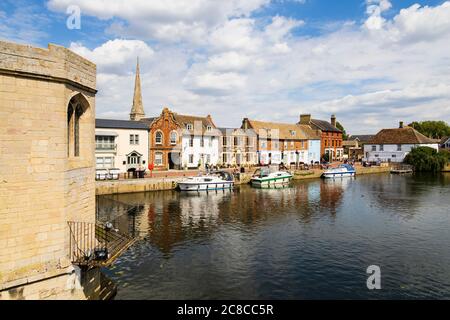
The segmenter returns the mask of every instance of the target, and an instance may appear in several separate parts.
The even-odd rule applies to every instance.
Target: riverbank
[[[178,177],[160,177],[141,179],[118,180],[104,181],[96,181],[96,195],[104,195],[117,194],[134,193],[154,191],[172,190],[176,188],[178,183],[185,178],[184,176]],[[324,171],[319,169],[313,169],[315,170],[303,171],[294,171],[294,180],[319,179]],[[382,173],[386,173],[390,171],[390,167],[356,167],[357,175],[361,175]],[[249,183],[252,175],[252,173],[240,173],[235,183],[238,185],[247,184]]]

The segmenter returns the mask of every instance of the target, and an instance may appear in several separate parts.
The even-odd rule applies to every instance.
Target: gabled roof
[[[302,128],[302,127],[296,124],[288,124],[284,123],[266,122],[247,119],[251,128],[255,130],[258,135],[263,138],[276,138],[286,140],[307,140],[309,139],[307,135]]]
[[[256,136],[256,134],[255,130],[251,129],[234,128],[218,128],[222,134],[223,135],[234,135],[239,136],[237,135],[252,136]]]
[[[365,142],[370,141],[373,137],[374,139],[375,135],[352,135],[347,138],[348,142],[349,141],[357,140],[361,142]]]
[[[220,131],[217,128],[210,115],[203,117],[200,116],[182,115],[174,112],[173,114],[174,120],[180,124],[183,128],[185,134],[198,134],[199,128],[196,127],[201,123],[201,128],[202,134],[207,135],[221,135]],[[192,129],[188,129],[188,124],[192,124]],[[208,127],[212,128],[208,131]]]
[[[161,115],[157,117],[153,118],[149,118],[143,119],[150,127],[160,119],[163,117],[167,116],[171,117],[176,125],[184,132],[181,133],[188,135],[201,135],[216,136],[220,136],[221,134],[214,123],[210,115],[203,117],[200,116],[182,115],[174,112],[165,107],[162,111]],[[188,124],[192,125],[188,130]],[[207,130],[209,126],[211,130]]]
[[[122,120],[106,119],[95,119],[95,124],[96,128],[100,128],[121,129],[130,129],[149,130],[149,126],[145,123],[140,121]]]
[[[322,120],[315,119],[311,119],[310,123],[314,126],[323,131],[329,132],[333,132],[342,133],[342,131],[332,125],[330,122]]]
[[[383,129],[374,137],[367,143],[371,144],[437,144],[434,140],[427,137],[417,131],[411,127],[403,127],[405,128],[387,129]]]

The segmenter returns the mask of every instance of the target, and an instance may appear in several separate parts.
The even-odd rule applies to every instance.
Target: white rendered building
[[[149,128],[146,123],[137,121],[119,120],[96,119],[95,141],[96,143],[95,155],[96,161],[96,169],[110,169],[115,168],[120,169],[120,173],[124,173],[131,169],[137,169],[139,166],[147,168],[148,164],[149,142]]]
[[[383,129],[374,137],[364,145],[364,160],[371,162],[403,162],[405,157],[413,148],[426,146],[434,149],[439,150],[439,143],[423,135],[411,127],[404,127],[402,122],[400,123],[400,127],[396,129]]]

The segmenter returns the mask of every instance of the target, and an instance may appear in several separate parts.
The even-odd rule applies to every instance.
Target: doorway
[[[181,169],[180,158],[180,153],[176,152],[170,152],[169,155],[169,169],[172,170],[179,170]]]

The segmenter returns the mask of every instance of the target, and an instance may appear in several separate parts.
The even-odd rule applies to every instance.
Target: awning
[[[96,131],[95,135],[98,136],[117,136],[119,135],[115,132],[111,131]]]

